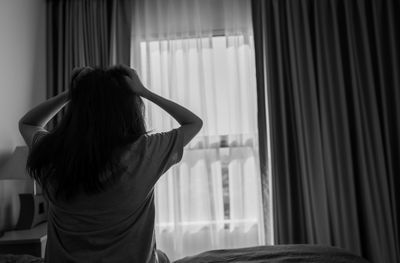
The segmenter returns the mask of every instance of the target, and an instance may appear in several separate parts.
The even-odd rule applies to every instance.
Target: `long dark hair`
[[[144,118],[144,105],[142,99],[134,93],[123,77],[130,75],[127,69],[121,66],[115,66],[106,69],[98,68],[86,68],[75,70],[71,76],[69,94],[70,101],[60,124],[38,142],[33,148],[28,158],[27,167],[29,174],[40,183],[45,193],[53,192],[56,198],[70,199],[82,191],[88,194],[101,192],[111,185],[116,181],[118,173],[113,172],[117,165],[118,159],[117,150],[135,141],[142,135],[146,133]]]

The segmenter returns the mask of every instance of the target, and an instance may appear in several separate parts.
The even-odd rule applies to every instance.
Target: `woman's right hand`
[[[140,79],[136,71],[136,70],[124,65],[120,65],[129,73],[129,76],[125,76],[125,79],[128,83],[133,92],[139,95],[140,96],[144,96],[148,91],[148,90],[144,85]]]

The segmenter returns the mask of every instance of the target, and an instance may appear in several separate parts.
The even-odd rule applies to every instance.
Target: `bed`
[[[44,259],[37,257],[36,257],[29,255],[20,255],[4,254],[0,254],[0,263],[44,263]]]
[[[325,246],[309,245],[276,245],[272,246],[260,246],[236,249],[216,250],[209,251],[175,261],[175,263],[217,263],[221,262],[250,263],[291,263],[295,262],[314,263],[369,263],[366,260],[343,249]]]
[[[368,263],[368,261],[345,250],[339,248],[311,245],[277,245],[273,246],[262,246],[234,249],[214,250],[201,253],[196,255],[183,258],[174,262],[175,263],[221,263],[225,262],[244,263],[294,263],[292,262],[309,263]],[[0,263],[44,263],[43,259],[27,255],[0,255]]]

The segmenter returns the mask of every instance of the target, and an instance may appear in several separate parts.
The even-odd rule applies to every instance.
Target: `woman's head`
[[[71,78],[70,97],[66,118],[69,119],[67,124],[87,133],[102,133],[102,139],[110,138],[123,144],[127,141],[131,141],[133,137],[138,137],[145,133],[144,116],[144,105],[142,99],[132,91],[128,84],[124,79],[124,76],[129,76],[129,72],[124,68],[120,66],[116,66],[106,69],[94,68],[85,68],[74,70]]]
[[[71,76],[69,94],[70,101],[63,117],[58,126],[40,141],[33,149],[28,160],[28,170],[33,177],[39,181],[46,192],[50,186],[55,189],[55,196],[69,198],[81,191],[88,193],[95,193],[104,189],[115,181],[117,174],[109,172],[115,168],[119,157],[115,154],[119,148],[135,141],[142,135],[146,133],[144,119],[144,105],[141,97],[135,94],[124,79],[129,73],[125,67],[115,66],[106,69],[85,67],[73,70]]]

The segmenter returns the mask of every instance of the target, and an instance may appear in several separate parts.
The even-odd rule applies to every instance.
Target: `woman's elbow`
[[[196,123],[196,126],[198,129],[199,132],[203,126],[203,120],[200,118],[199,117]]]
[[[24,123],[22,118],[21,118],[18,123],[18,127],[20,132],[21,133],[23,129],[26,124]]]

